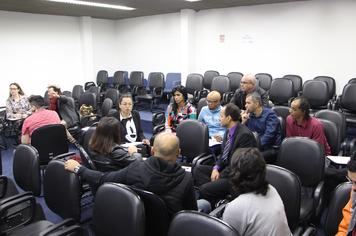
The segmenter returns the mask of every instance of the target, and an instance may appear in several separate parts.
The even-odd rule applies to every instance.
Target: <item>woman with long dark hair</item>
[[[196,111],[195,107],[191,105],[188,101],[188,96],[186,88],[183,86],[177,86],[172,90],[173,102],[168,106],[167,111],[167,116],[165,128],[170,131],[175,132],[177,127],[180,122],[186,119],[196,119]]]
[[[223,220],[232,226],[243,236],[255,235],[278,236],[282,236],[291,235],[286,216],[283,203],[276,189],[271,185],[269,185],[265,178],[266,174],[266,164],[262,155],[257,148],[240,148],[232,155],[231,166],[230,179],[232,186],[235,199],[228,204],[223,215]]]
[[[90,155],[97,166],[98,170],[103,171],[107,171],[120,169],[126,167],[137,159],[137,148],[134,146],[129,146],[127,150],[123,147],[120,146],[121,140],[122,127],[118,120],[113,117],[103,117],[99,122],[96,128],[94,133],[89,142]]]

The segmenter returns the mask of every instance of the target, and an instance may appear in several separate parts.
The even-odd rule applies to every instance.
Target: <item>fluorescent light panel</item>
[[[198,2],[203,0],[186,0],[184,1],[191,2]]]
[[[133,8],[125,6],[109,4],[100,3],[92,2],[77,0],[46,0],[52,2],[57,2],[70,4],[81,5],[97,7],[107,8],[123,10],[135,10],[135,8]]]

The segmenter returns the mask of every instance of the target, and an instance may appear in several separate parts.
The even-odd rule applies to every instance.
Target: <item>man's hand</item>
[[[150,145],[150,141],[147,139],[143,139],[142,142],[143,144]]]
[[[215,135],[213,136],[214,138],[217,142],[221,142],[222,140],[222,136],[218,135]]]
[[[69,160],[65,162],[65,169],[69,171],[74,172],[74,170],[75,168],[80,166],[80,165],[77,161],[73,160]]]
[[[218,180],[219,179],[219,175],[220,175],[219,171],[215,169],[214,168],[211,174],[211,180],[212,182]]]
[[[131,156],[133,153],[137,153],[138,151],[137,147],[133,145],[131,146],[129,146],[128,148],[128,152]]]
[[[250,113],[249,113],[245,110],[241,112],[241,116],[242,122],[240,123],[245,124],[246,124],[247,120],[248,121]]]

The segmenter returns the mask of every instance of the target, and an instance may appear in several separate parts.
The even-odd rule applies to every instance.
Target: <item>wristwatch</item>
[[[80,165],[76,167],[75,167],[73,171],[76,175],[77,174],[81,166]]]

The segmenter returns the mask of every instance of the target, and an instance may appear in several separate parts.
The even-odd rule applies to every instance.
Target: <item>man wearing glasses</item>
[[[356,153],[354,152],[351,157],[350,160],[347,165],[347,178],[352,184],[352,186],[349,200],[345,207],[342,209],[343,218],[339,225],[338,232],[336,236],[356,235],[356,227],[355,229],[356,221],[356,213],[355,209],[356,203]]]
[[[263,107],[264,106],[268,106],[269,102],[268,93],[257,85],[257,81],[254,75],[252,74],[247,74],[242,77],[240,84],[240,88],[236,90],[230,102],[238,106],[241,110],[245,110],[245,102],[247,94],[254,92],[258,93],[261,97]]]
[[[220,119],[220,112],[222,107],[220,103],[221,99],[221,96],[219,92],[215,91],[212,91],[208,94],[207,99],[207,106],[204,106],[199,114],[198,119],[201,122],[207,125],[209,132],[209,136],[219,142],[221,142],[224,134],[226,130],[226,128],[221,126]]]

